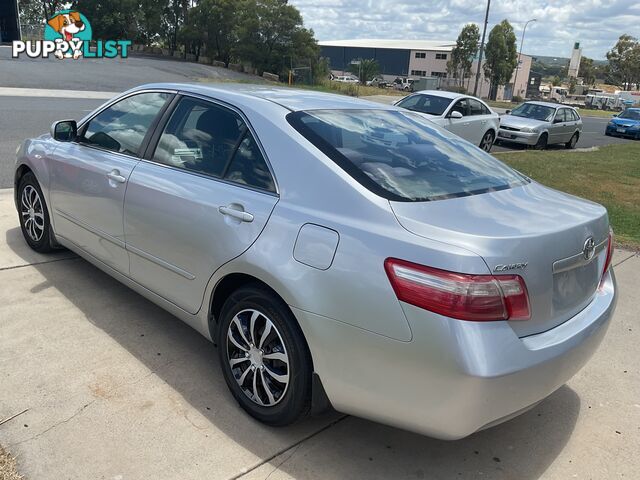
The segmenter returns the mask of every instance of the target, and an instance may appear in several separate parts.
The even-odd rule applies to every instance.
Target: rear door
[[[125,201],[125,230],[127,246],[130,256],[132,278],[189,313],[196,313],[200,308],[207,283],[216,269],[241,254],[257,239],[278,200],[274,178],[254,132],[240,112],[223,105],[184,95],[178,102],[173,111],[165,113],[164,126],[158,129],[143,161],[138,165],[130,178]]]
[[[104,109],[81,127],[77,142],[61,143],[50,158],[52,215],[56,234],[71,241],[98,259],[122,273],[129,274],[129,260],[125,247],[123,223],[123,206],[127,182],[133,170],[138,163],[145,140],[153,130],[153,126],[172,94],[167,92],[146,92],[129,96]]]

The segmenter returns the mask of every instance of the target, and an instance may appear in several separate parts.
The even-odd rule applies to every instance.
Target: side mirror
[[[509,115],[511,112],[511,110],[506,110],[505,113],[507,115]]]
[[[62,121],[57,121],[52,124],[50,133],[52,138],[57,141],[64,142],[70,142],[76,139],[77,135],[77,124],[75,120],[60,120]]]
[[[555,118],[553,122],[554,124],[563,123],[563,120],[558,118]]]
[[[611,117],[618,117],[619,113],[615,113],[611,115],[613,116]]]
[[[449,118],[454,119],[459,119],[463,118],[463,114],[458,111],[451,111],[449,114]]]

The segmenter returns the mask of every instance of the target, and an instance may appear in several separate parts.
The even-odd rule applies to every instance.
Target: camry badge
[[[528,266],[528,261],[523,263],[504,264],[496,265],[493,271],[498,272],[502,272],[519,269],[524,269]]]
[[[583,251],[583,255],[586,260],[590,260],[594,257],[595,253],[595,242],[593,238],[594,237],[588,237],[585,242],[584,244]]]

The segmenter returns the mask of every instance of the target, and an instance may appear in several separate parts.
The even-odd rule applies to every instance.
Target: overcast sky
[[[455,40],[464,24],[471,22],[482,24],[487,0],[290,0],[302,13],[306,26],[313,29],[318,40],[333,40],[363,38],[445,40]],[[598,59],[604,59],[607,52],[623,32],[640,37],[640,2],[636,0],[582,0],[578,1],[556,0],[492,0],[488,29],[505,18],[512,22],[519,44],[523,25],[528,19],[537,18],[537,23],[528,24],[523,53],[538,55],[569,57],[574,41],[580,41],[584,55]]]

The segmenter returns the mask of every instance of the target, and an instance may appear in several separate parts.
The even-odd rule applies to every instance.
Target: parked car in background
[[[371,80],[367,81],[366,84],[368,86],[372,86],[380,88],[386,88],[389,86],[389,82],[387,82],[384,78],[380,76],[376,76]]]
[[[574,149],[579,139],[583,126],[581,118],[576,109],[554,103],[533,101],[529,101],[522,104],[511,111],[507,110],[506,114],[501,116],[501,122],[497,140],[501,142],[514,143],[529,146],[541,150],[552,144],[564,144],[567,149]]]
[[[488,152],[490,151],[496,137],[500,123],[500,116],[491,110],[489,106],[480,99],[467,95],[451,92],[435,90],[425,90],[410,95],[395,103],[398,106],[418,113],[437,124]]]
[[[339,95],[253,85],[149,84],[124,92],[79,121],[55,121],[49,134],[26,140],[18,149],[15,171],[15,204],[25,242],[40,253],[63,245],[178,317],[216,344],[220,361],[216,362],[234,398],[253,417],[274,427],[289,424],[331,405],[337,410],[443,439],[456,439],[507,420],[531,408],[569,380],[591,357],[604,337],[615,308],[617,292],[611,261],[613,242],[605,207],[540,185],[467,142],[409,111]],[[33,290],[33,302],[44,292]]]
[[[628,108],[616,116],[609,121],[605,129],[605,135],[610,136],[616,136],[629,137],[640,141],[640,108]]]
[[[399,77],[394,80],[393,85],[393,89],[400,90],[408,92],[414,92],[413,85],[416,79],[410,78],[403,78]]]
[[[335,76],[333,80],[337,82],[346,83],[360,83],[358,78],[354,76],[348,75],[342,75],[340,76]]]

